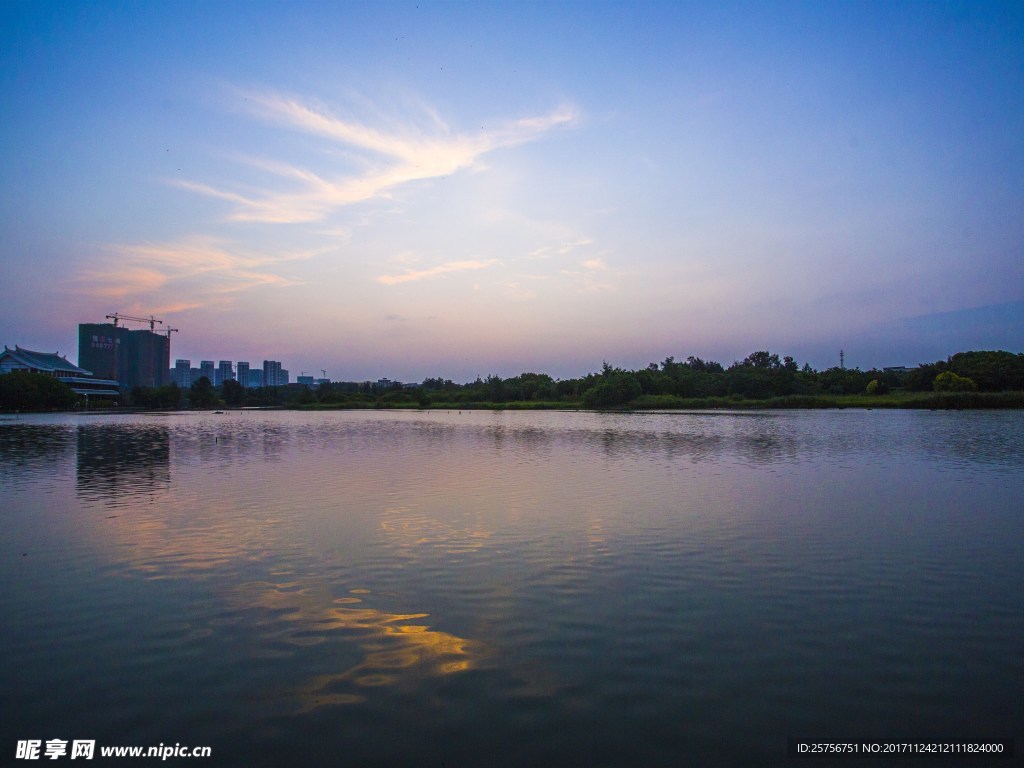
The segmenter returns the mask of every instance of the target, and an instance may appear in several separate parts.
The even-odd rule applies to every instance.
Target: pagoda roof
[[[57,353],[51,353],[39,352],[22,348],[16,345],[13,351],[5,345],[4,351],[0,354],[0,358],[10,358],[30,369],[48,373],[61,372],[85,376],[91,376],[91,372],[79,367]]]

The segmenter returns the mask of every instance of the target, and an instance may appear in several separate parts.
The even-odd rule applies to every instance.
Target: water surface
[[[1,573],[3,744],[13,754],[17,739],[95,739],[98,744],[210,744],[215,765],[785,765],[786,739],[1021,739],[1024,669],[1024,418],[1020,413],[859,411],[657,414],[434,412],[245,412],[0,418]]]

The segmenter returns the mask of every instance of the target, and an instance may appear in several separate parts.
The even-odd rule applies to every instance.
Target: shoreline
[[[666,395],[646,395],[620,406],[601,408],[587,408],[578,403],[555,401],[514,401],[505,403],[484,401],[441,401],[428,404],[395,402],[374,404],[368,402],[235,407],[223,406],[202,409],[102,408],[86,410],[74,409],[31,411],[0,411],[0,419],[29,415],[72,413],[87,415],[117,415],[199,413],[231,413],[249,411],[285,410],[312,411],[359,410],[412,410],[543,411],[629,413],[689,411],[837,410],[861,409],[914,410],[1024,410],[1024,391],[1002,392],[916,393],[892,393],[880,395],[794,395],[758,400],[722,397],[700,398],[682,398]]]

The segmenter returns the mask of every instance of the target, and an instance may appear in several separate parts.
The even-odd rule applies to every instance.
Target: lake
[[[786,757],[787,739],[973,742],[1016,739],[1019,755],[1024,717],[1024,412],[843,411],[633,414],[453,411],[265,412],[0,417],[0,474],[3,744],[9,758],[22,740],[93,740],[99,745],[206,745],[211,759],[168,761],[225,766],[549,766],[814,765]]]

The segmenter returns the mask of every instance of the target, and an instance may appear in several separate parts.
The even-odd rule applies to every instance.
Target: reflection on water
[[[78,492],[81,498],[101,501],[112,506],[122,506],[138,503],[139,499],[167,489],[170,483],[170,431],[165,427],[148,425],[143,427],[135,426],[127,429],[120,425],[93,424],[77,427],[76,475]]]
[[[0,486],[7,488],[30,482],[41,472],[45,472],[58,465],[63,457],[68,456],[75,450],[74,432],[73,427],[63,427],[25,423],[22,419],[0,418]]]
[[[735,414],[285,413],[181,414],[163,417],[51,417],[0,423],[0,466],[6,535],[0,542],[0,612],[10,623],[0,669],[9,685],[0,696],[12,738],[106,736],[109,743],[208,742],[227,766],[314,762],[343,753],[356,764],[395,764],[419,757],[450,764],[758,764],[781,763],[787,737],[1012,737],[1024,715],[1015,680],[1024,679],[1024,565],[1017,549],[1024,532],[1019,500],[1024,489],[1024,419],[1017,414],[857,412]]]

